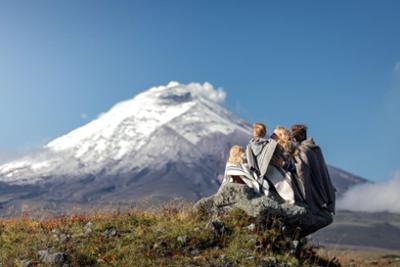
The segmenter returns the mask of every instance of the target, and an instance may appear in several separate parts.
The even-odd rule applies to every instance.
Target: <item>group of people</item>
[[[269,137],[267,134],[267,129],[265,125],[261,123],[254,123],[252,131],[252,137],[246,148],[236,145],[231,148],[226,167],[223,183],[238,183],[245,184],[259,193],[268,195],[274,192],[278,194],[282,200],[291,203],[297,203],[302,202],[309,206],[311,213],[318,213],[323,210],[325,210],[333,214],[335,211],[335,189],[330,178],[329,173],[323,155],[319,146],[315,144],[312,138],[307,138],[307,126],[299,124],[292,125],[291,130],[283,127],[277,127]]]

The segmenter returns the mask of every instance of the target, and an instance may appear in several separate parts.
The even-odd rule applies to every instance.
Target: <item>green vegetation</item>
[[[229,266],[326,266],[330,263],[318,257],[312,248],[306,245],[304,240],[294,241],[291,235],[285,234],[284,228],[279,218],[268,218],[268,220],[260,220],[248,216],[239,210],[234,210],[215,221],[199,213],[193,213],[190,208],[179,208],[168,207],[159,212],[155,212],[134,210],[120,213],[97,214],[61,217],[42,220],[31,219],[27,216],[11,220],[0,220],[0,266],[47,266],[51,265],[68,266]],[[39,251],[45,251],[49,254],[59,252],[65,253],[50,264],[49,258],[41,257]],[[331,262],[329,266],[337,266],[337,263]]]

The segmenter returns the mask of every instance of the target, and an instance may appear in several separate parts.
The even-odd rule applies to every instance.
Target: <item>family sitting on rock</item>
[[[299,124],[293,125],[291,133],[287,128],[281,127],[277,127],[269,138],[266,138],[266,125],[257,122],[253,126],[253,135],[246,149],[236,145],[231,148],[228,161],[226,167],[223,183],[240,183],[245,184],[257,192],[261,192],[268,196],[273,190],[285,201],[292,204],[296,202],[305,202],[312,211],[316,213],[323,209],[333,214],[335,210],[335,189],[332,183],[320,147],[314,143],[313,139],[307,139],[307,127]]]
[[[202,199],[196,203],[195,208],[206,212],[214,217],[236,208],[242,209],[248,214],[255,217],[267,214],[277,215],[285,220],[286,224],[301,229],[301,234],[305,236],[319,229],[328,225],[332,222],[335,209],[335,189],[332,183],[320,147],[314,143],[313,139],[307,139],[307,126],[298,124],[293,125],[291,130],[281,127],[277,127],[271,136],[267,137],[266,125],[257,122],[253,126],[253,135],[246,149],[235,144],[230,150],[223,181],[218,191],[215,195]]]

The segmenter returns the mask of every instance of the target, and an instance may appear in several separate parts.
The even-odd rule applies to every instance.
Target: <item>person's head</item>
[[[243,147],[236,145],[235,145],[231,147],[229,154],[228,163],[233,164],[240,164],[244,163],[245,159],[245,152]]]
[[[256,138],[261,138],[265,137],[267,130],[265,125],[261,123],[254,123],[253,126],[253,137]]]
[[[284,140],[288,141],[290,137],[290,133],[289,129],[284,127],[279,126],[274,129],[274,133],[277,137],[278,135],[279,140]]]
[[[307,139],[307,126],[305,125],[300,124],[296,124],[291,127],[292,134],[291,135],[294,140],[298,142],[301,142]]]
[[[278,140],[277,140],[280,145],[286,150],[288,150],[288,144],[290,137],[290,132],[288,128],[278,126],[278,127],[275,128],[274,131],[275,136],[277,136]]]

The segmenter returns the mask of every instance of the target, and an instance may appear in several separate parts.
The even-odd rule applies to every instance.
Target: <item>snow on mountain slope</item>
[[[4,165],[0,166],[0,182],[5,182],[9,184],[32,184],[51,180],[55,177],[78,176],[97,173],[106,169],[108,173],[118,172],[160,163],[168,156],[169,161],[174,159],[178,161],[189,156],[200,141],[217,133],[227,135],[237,131],[247,135],[250,128],[242,121],[235,118],[219,104],[226,96],[222,89],[215,90],[208,82],[203,84],[193,83],[187,85],[171,82],[165,86],[154,87],[138,95],[132,99],[119,103],[93,121],[47,144],[42,151]],[[150,146],[159,151],[158,155],[151,157],[145,153],[149,148],[148,142],[155,142]],[[172,140],[176,143],[166,144],[163,140],[170,140],[169,134],[181,136]],[[188,151],[182,151],[182,145],[186,141],[186,146]],[[158,140],[154,140],[153,135],[157,133]],[[141,154],[141,160],[136,156]],[[191,156],[196,155],[194,151]]]
[[[115,206],[124,205],[149,197],[163,200],[178,197],[194,200],[215,193],[219,186],[218,178],[223,174],[229,149],[233,144],[246,145],[250,137],[251,129],[247,123],[235,117],[220,104],[226,98],[223,89],[214,89],[212,85],[193,83],[186,85],[172,82],[167,85],[152,88],[129,100],[119,103],[93,121],[47,144],[42,150],[0,166],[0,216],[11,216],[21,214],[27,206],[41,213],[44,209],[56,214],[77,207],[103,207],[104,203]],[[355,184],[366,181],[342,170],[330,167],[332,179],[340,194]]]

